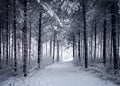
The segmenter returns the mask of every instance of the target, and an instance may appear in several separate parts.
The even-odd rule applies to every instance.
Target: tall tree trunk
[[[39,32],[38,45],[38,66],[40,69],[41,56],[41,25],[42,13],[40,11],[39,24]]]
[[[59,40],[57,40],[57,62],[59,62]]]
[[[16,46],[16,0],[14,0],[14,70],[17,71],[17,56],[16,49],[17,51]]]
[[[1,61],[2,63],[2,55],[1,50],[2,46],[1,48],[1,42],[2,30],[1,29],[3,28],[0,28],[0,69],[2,65]]]
[[[75,58],[75,34],[73,32],[73,58]]]
[[[29,38],[29,63],[30,65],[31,55],[31,27],[32,29],[31,25],[31,21],[30,20],[30,25]]]
[[[3,48],[3,53],[2,51],[3,55],[3,64],[5,60],[5,41],[4,37],[5,39],[4,29],[2,29],[2,36]]]
[[[9,14],[9,11],[8,13],[9,9],[9,2],[7,2],[7,6],[6,19],[6,64],[8,64],[8,35],[9,31],[8,33],[9,29],[9,22],[8,24],[9,20],[8,18]]]
[[[104,19],[104,27],[103,27],[103,63],[106,66],[106,16],[105,16],[105,19]],[[105,14],[106,15],[106,14]]]
[[[96,60],[96,52],[97,48],[96,50],[97,46],[97,39],[96,41],[97,37],[97,30],[96,19],[95,20],[95,25],[94,29],[95,33],[95,39],[94,37],[95,41],[95,45],[94,54],[94,60]]]
[[[27,0],[24,0],[24,20],[23,33],[23,43],[24,47],[23,45],[24,48],[23,53],[24,51],[23,64],[23,70],[25,78],[27,75],[27,61],[28,53],[28,49],[27,36]]]
[[[111,42],[110,40],[111,44],[110,47],[111,45],[110,54],[110,64],[112,64],[113,52],[113,46],[112,33],[112,28],[111,31]]]
[[[119,50],[120,44],[120,28],[118,26],[118,59],[120,57],[119,53],[120,49]]]
[[[114,68],[115,70],[118,69],[118,55],[116,41],[116,19],[117,21],[116,17],[118,13],[117,4],[117,2],[116,1],[112,1],[111,8],[111,17],[112,31],[112,36],[113,46],[113,50],[114,64]]]
[[[52,38],[50,38],[50,59],[52,56]]]
[[[91,32],[91,61],[93,58],[93,34]],[[93,33],[93,28],[92,31]]]
[[[12,28],[12,44],[11,48],[12,46],[11,55],[12,62],[13,62],[14,54],[13,56],[14,50],[14,30]],[[14,26],[13,27],[14,29]]]
[[[54,64],[55,56],[55,48],[56,36],[56,31],[54,31],[54,35],[53,44],[53,62]]]
[[[88,68],[88,54],[87,41],[87,36],[86,23],[86,6],[84,0],[83,3],[83,16],[84,20],[83,18],[84,22],[84,46],[85,52],[84,50],[85,62],[85,68]]]
[[[18,49],[18,53],[17,57],[20,58],[20,42],[17,42],[17,46],[18,48],[17,51]]]
[[[8,41],[9,45],[8,43],[9,47],[9,57],[8,60],[9,58],[11,62],[11,52],[10,54],[11,49],[10,48],[11,48],[10,43],[11,45],[10,41],[11,39],[10,35],[11,37],[11,31],[9,27],[9,36]]]
[[[48,55],[47,54],[48,50],[47,52],[47,41],[46,44],[46,59]],[[47,40],[47,37],[46,38]]]
[[[79,64],[81,60],[80,53],[80,29],[78,32],[78,52]]]

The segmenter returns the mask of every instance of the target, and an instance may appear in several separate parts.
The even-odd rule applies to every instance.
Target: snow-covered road
[[[56,63],[43,69],[39,71],[36,71],[32,73],[26,78],[22,77],[20,78],[16,77],[8,79],[8,80],[3,82],[3,83],[0,84],[0,86],[118,86],[111,83],[112,82],[102,80],[96,77],[95,75],[88,72],[87,72],[80,70],[77,68],[73,66],[72,62],[68,62],[66,63]]]

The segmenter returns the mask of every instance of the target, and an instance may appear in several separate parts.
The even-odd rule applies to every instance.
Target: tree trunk
[[[52,56],[52,38],[50,38],[50,59]]]
[[[93,58],[93,34],[91,34],[91,61]],[[92,31],[93,33],[93,28]]]
[[[94,54],[94,60],[96,60],[96,54],[97,42],[96,40],[97,36],[97,30],[96,19],[95,22],[95,28],[94,26],[95,30],[94,29],[95,33],[95,39],[94,37],[95,41],[95,45]]]
[[[54,35],[53,46],[53,62],[54,64],[55,56],[55,44],[56,40],[55,42],[56,38],[56,32],[54,30]]]
[[[120,48],[120,28],[118,26],[118,59],[120,57],[119,53],[120,51],[119,46]]]
[[[47,54],[48,50],[47,52],[47,41],[46,44],[46,59],[48,55]],[[46,38],[47,40],[47,37]]]
[[[84,46],[85,52],[84,50],[85,62],[85,68],[88,68],[88,54],[87,41],[87,36],[86,32],[87,34],[86,25],[86,7],[84,1],[83,2],[83,16],[84,20],[83,18],[84,22]]]
[[[17,54],[16,49],[17,51],[16,46],[16,0],[14,0],[14,70],[17,71]]]
[[[12,44],[11,48],[12,46],[11,53],[11,57],[13,63],[14,54],[13,56],[14,50],[14,30],[12,28],[12,43],[10,44]],[[14,26],[13,27],[14,29]]]
[[[103,63],[106,67],[106,15],[104,21],[104,22],[103,35]]]
[[[24,47],[23,45],[24,48],[23,53],[24,51],[23,60],[23,70],[25,78],[27,75],[27,61],[28,53],[28,49],[27,36],[27,0],[24,0],[24,20],[23,33],[23,43]]]
[[[2,51],[3,55],[3,64],[5,60],[5,41],[4,37],[5,39],[4,29],[2,29],[2,39],[3,45],[2,43],[3,47],[3,53]]]
[[[30,25],[29,38],[29,63],[30,65],[31,55],[31,23],[30,21]]]
[[[73,58],[75,58],[75,34],[73,32]]]
[[[113,50],[114,64],[114,68],[115,70],[118,69],[118,55],[116,41],[116,19],[117,21],[116,17],[118,13],[117,6],[117,2],[113,1],[111,7],[111,17],[112,31],[112,36],[113,46]]]
[[[38,45],[38,68],[40,68],[41,56],[41,23],[42,17],[42,13],[40,11],[39,24],[39,32]]]
[[[2,63],[2,56],[1,53],[2,55],[1,50],[2,46],[1,48],[1,42],[2,30],[1,29],[3,28],[0,28],[0,69],[2,65],[1,61]]]
[[[9,22],[8,24],[9,20],[8,18],[9,14],[9,11],[8,13],[9,9],[9,2],[7,2],[7,6],[6,19],[6,64],[8,64],[8,35],[9,31],[8,33],[9,29]]]
[[[113,46],[112,33],[112,28],[111,31],[111,42],[110,40],[111,44],[110,55],[110,64],[112,64],[113,52]]]
[[[59,62],[59,40],[57,40],[57,62]]]
[[[11,30],[9,28],[9,33],[8,37],[9,35],[8,39],[9,51],[9,56],[8,60],[9,58],[11,62],[11,52],[10,54],[11,49],[9,48],[11,48],[10,44],[12,44],[10,42],[11,38],[10,40],[11,36],[10,38],[11,34]]]
[[[81,62],[80,51],[80,29],[78,32],[78,52],[79,64]]]

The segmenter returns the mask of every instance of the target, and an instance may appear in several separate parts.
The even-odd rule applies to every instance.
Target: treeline
[[[5,1],[0,1],[0,45],[0,69],[3,69],[10,66],[15,72],[22,70],[24,74],[24,76],[27,76],[28,68],[31,68],[28,66],[32,65],[33,62],[36,62],[38,64],[38,68],[40,68],[45,64],[49,64],[55,61],[59,61],[59,44],[59,40],[56,35],[57,33],[58,35],[59,31],[55,31],[51,23],[52,21],[53,25],[57,21],[53,15],[52,17],[49,11],[49,5],[45,5],[51,1],[45,1],[40,2],[33,0],[3,0]],[[6,71],[6,72],[11,70],[12,69]],[[22,68],[21,70],[21,66],[22,64]],[[55,54],[56,52],[57,54],[57,55]],[[56,51],[57,48],[57,53]]]
[[[118,70],[120,66],[120,62],[119,58],[120,54],[119,55],[120,48],[119,43],[120,45],[120,33],[119,22],[120,17],[119,12],[119,1],[117,0],[79,0],[81,1],[76,2],[80,4],[77,8],[77,10],[72,13],[71,16],[73,20],[72,23],[74,23],[74,26],[71,26],[72,30],[72,31],[68,33],[68,40],[73,46],[73,56],[76,63],[77,61],[77,64],[84,64],[86,69],[87,68],[88,68],[92,61],[92,64],[96,63],[103,63],[104,66],[106,66],[110,65],[114,70]],[[115,72],[116,74],[116,71]]]

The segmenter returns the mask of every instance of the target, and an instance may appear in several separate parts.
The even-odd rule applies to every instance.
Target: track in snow
[[[4,82],[0,84],[0,86],[118,86],[116,85],[115,85],[108,81],[104,81],[96,77],[94,76],[96,75],[80,70],[77,68],[73,66],[72,62],[68,62],[66,63],[56,63],[41,70],[36,72],[34,72],[29,76],[26,78],[22,78],[24,77],[20,78],[16,77],[17,78],[11,78]]]

